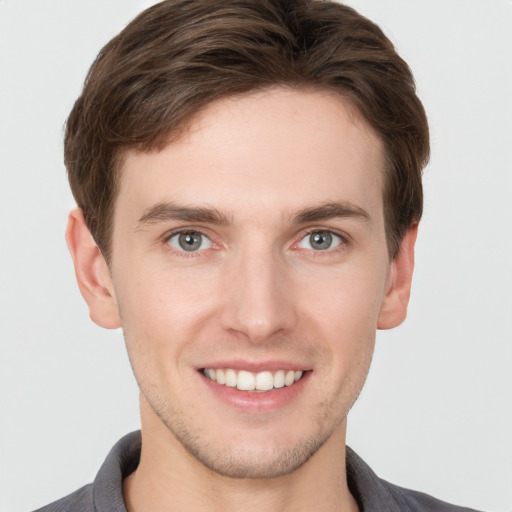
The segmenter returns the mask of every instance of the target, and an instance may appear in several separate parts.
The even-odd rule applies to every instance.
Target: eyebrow
[[[229,217],[215,208],[211,207],[190,207],[169,202],[163,202],[148,208],[138,220],[136,230],[141,228],[144,225],[170,221],[199,222],[217,225],[228,225],[230,221]],[[315,206],[302,209],[290,216],[293,223],[299,224],[322,221],[337,218],[358,218],[365,221],[370,221],[371,217],[367,211],[360,207],[350,202],[334,202],[325,203]]]
[[[298,224],[310,222],[314,222],[327,220],[335,218],[354,218],[366,221],[371,221],[371,217],[369,213],[361,207],[350,202],[329,202],[313,207],[300,210],[293,219],[293,222]]]
[[[146,224],[152,224],[160,222],[172,221],[201,222],[212,224],[223,225],[228,224],[229,220],[227,216],[216,209],[212,207],[188,207],[184,205],[179,205],[172,203],[166,202],[164,203],[159,203],[147,209],[137,221],[137,229]]]

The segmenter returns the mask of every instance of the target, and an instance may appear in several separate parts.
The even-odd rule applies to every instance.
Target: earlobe
[[[414,266],[414,250],[417,234],[418,225],[416,224],[407,231],[402,240],[398,254],[392,263],[387,290],[381,306],[377,324],[378,329],[384,330],[393,328],[399,325],[404,321],[406,317],[410,294],[412,277]]]
[[[100,326],[111,329],[118,328],[121,324],[113,285],[108,266],[103,255],[97,246],[87,226],[81,209],[77,208],[70,212],[66,232],[66,241],[73,260],[77,282],[82,295],[88,304],[91,319]]]

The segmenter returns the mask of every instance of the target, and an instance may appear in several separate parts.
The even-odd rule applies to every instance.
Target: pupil
[[[195,250],[199,248],[201,244],[201,235],[197,233],[185,233],[180,235],[179,239],[179,243],[180,247],[187,251],[191,251]]]
[[[331,247],[332,241],[332,235],[328,232],[321,232],[319,233],[315,233],[311,235],[310,242],[312,247],[319,250],[325,250]]]

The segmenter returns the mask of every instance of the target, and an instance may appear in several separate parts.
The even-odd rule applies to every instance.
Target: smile
[[[274,372],[268,371],[263,371],[256,373],[243,370],[227,369],[212,369],[206,368],[202,370],[204,376],[221,385],[236,388],[243,391],[258,391],[262,392],[285,387],[290,386],[301,379],[304,372],[300,370],[278,370]]]

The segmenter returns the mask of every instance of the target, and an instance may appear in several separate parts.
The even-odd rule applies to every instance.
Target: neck
[[[269,512],[306,511],[314,510],[344,512],[358,512],[358,506],[348,490],[345,462],[345,445],[346,421],[342,424],[328,440],[305,464],[288,474],[274,478],[254,479],[232,478],[221,475],[207,468],[185,449],[155,415],[149,417],[143,415],[141,460],[137,470],[124,480],[124,496],[128,512],[141,512],[145,510],[156,512],[169,512],[173,510],[228,512],[243,510],[248,512],[265,510]]]

